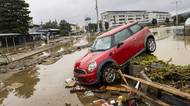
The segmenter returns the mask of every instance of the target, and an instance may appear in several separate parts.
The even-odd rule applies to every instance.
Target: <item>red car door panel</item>
[[[114,51],[112,57],[115,61],[116,60],[119,65],[123,64],[123,63],[129,59],[134,53],[134,49],[133,45],[134,45],[133,37],[131,35],[133,34],[129,31],[131,30],[126,29],[122,32],[119,32],[119,33],[115,35],[115,39],[119,38],[117,37],[121,38],[121,39],[114,41],[116,42],[116,46],[114,47]],[[119,47],[117,47],[117,44],[122,42],[123,44]]]

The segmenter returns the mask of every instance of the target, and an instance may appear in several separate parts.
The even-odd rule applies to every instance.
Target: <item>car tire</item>
[[[150,37],[149,37],[146,42],[146,51],[149,53],[151,53],[155,51],[156,49],[156,43],[154,38]]]
[[[105,66],[102,71],[102,77],[103,83],[109,84],[113,84],[115,82],[117,75],[115,67],[114,69],[114,64],[109,64]]]

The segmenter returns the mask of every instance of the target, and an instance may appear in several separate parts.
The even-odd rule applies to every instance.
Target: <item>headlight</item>
[[[96,62],[92,62],[92,63],[88,65],[88,71],[91,72],[97,67],[97,63]]]

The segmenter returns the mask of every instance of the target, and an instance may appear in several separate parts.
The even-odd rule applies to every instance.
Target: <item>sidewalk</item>
[[[51,44],[40,47],[31,51],[21,53],[10,55],[8,55],[8,57],[11,61],[12,62],[20,60],[33,55],[37,54],[42,52],[56,47],[59,46],[64,45],[62,44],[66,43],[70,41],[68,38],[67,40],[65,40],[61,42],[55,44]]]

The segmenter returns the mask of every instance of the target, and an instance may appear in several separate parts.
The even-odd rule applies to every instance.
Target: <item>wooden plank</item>
[[[145,98],[146,99],[151,101],[159,105],[164,106],[172,106],[164,102],[159,100],[159,99],[149,97],[145,94],[139,91],[138,90],[125,85],[121,85],[124,87],[134,93],[140,96]]]
[[[137,81],[141,82],[143,84],[148,85],[157,89],[162,90],[164,91],[172,94],[175,95],[182,97],[185,99],[190,100],[190,94],[188,93],[183,92],[175,88],[169,86],[154,82],[150,82],[142,79],[127,75],[125,75],[123,74],[124,77]]]
[[[123,80],[126,84],[127,85],[129,85],[124,75],[121,70],[118,70],[120,75],[121,75],[121,76]]]

